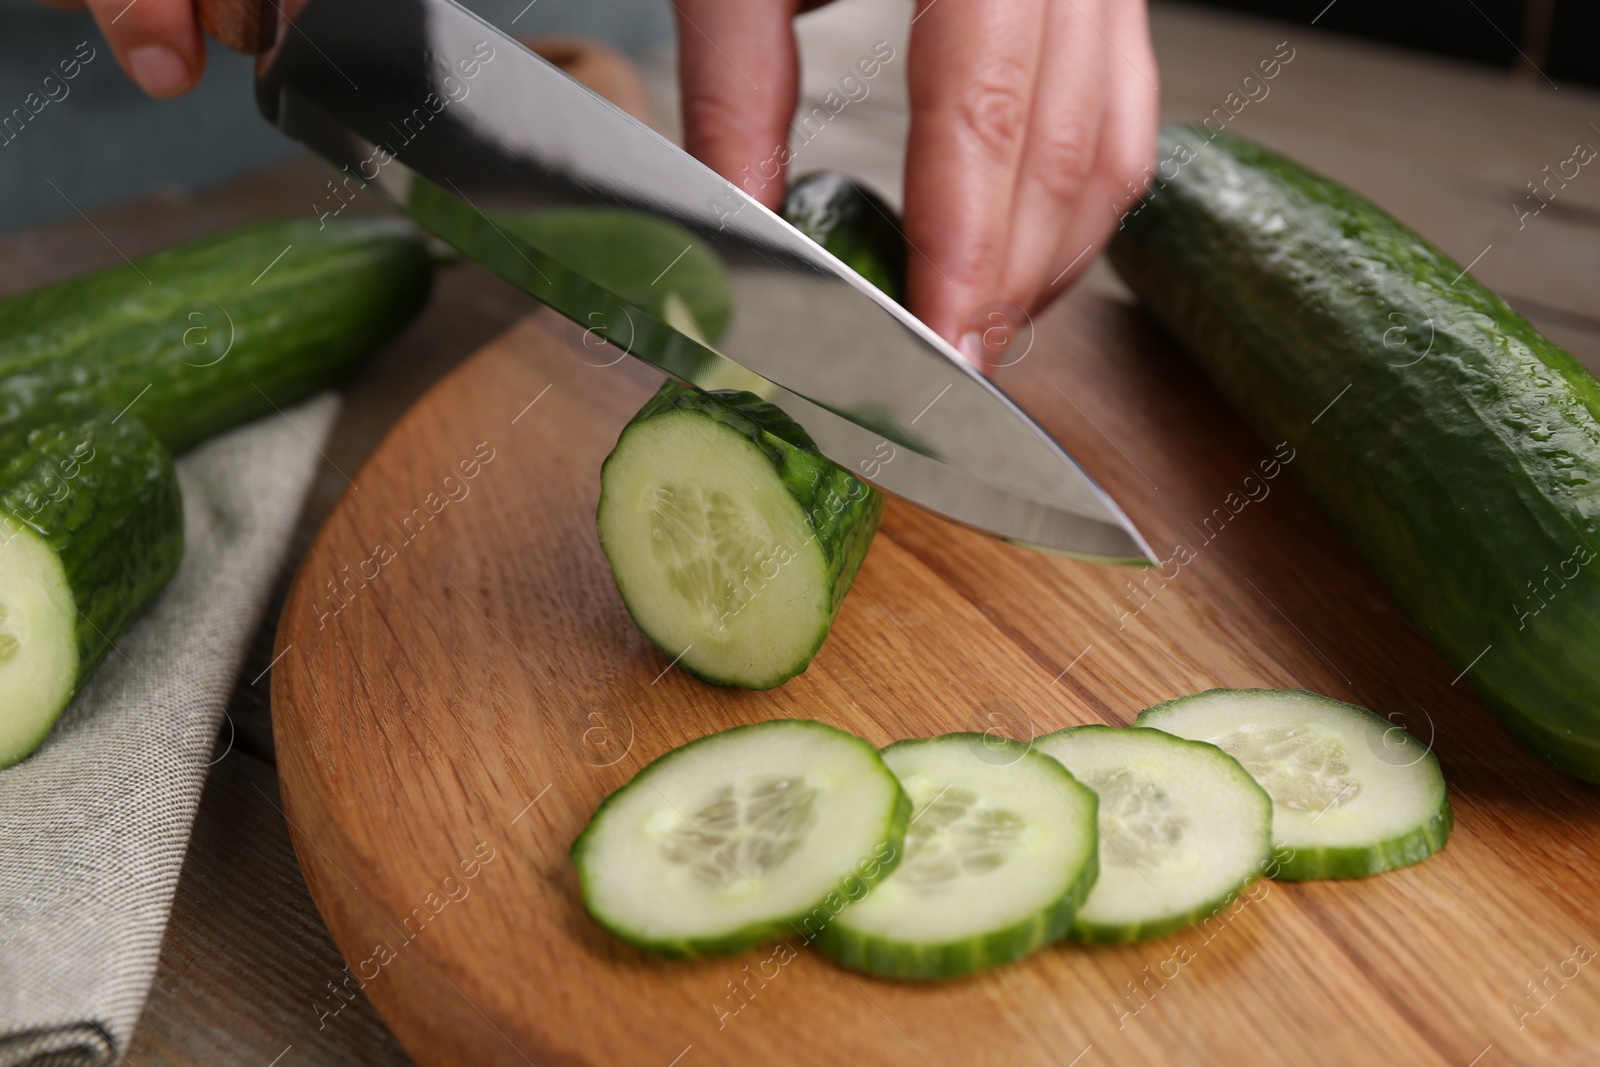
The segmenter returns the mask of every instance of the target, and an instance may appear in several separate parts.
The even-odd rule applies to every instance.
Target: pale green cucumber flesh
[[[72,696],[78,671],[77,620],[67,576],[58,556],[33,530],[0,515],[0,691],[4,696],[0,717],[0,767],[9,766],[33,751],[43,740]]]
[[[746,394],[704,394],[670,383],[628,425],[603,467],[597,522],[602,546],[625,605],[641,631],[683,670],[707,682],[758,689],[774,687],[804,670],[821,647],[882,514],[878,494],[806,448],[809,439]]]
[[[808,720],[776,720],[722,731],[676,749],[655,760],[605,800],[571,848],[587,909],[602,926],[637,947],[668,956],[725,955],[777,938],[799,934],[862,896],[898,862],[911,803],[872,745],[841,730]]]
[[[1188,926],[1228,906],[1241,890],[1268,870],[1272,848],[1272,805],[1268,796],[1237,761],[1214,746],[1151,729],[1088,725],[1060,731],[1035,739],[1033,748],[1057,760],[1098,795],[1099,877],[1083,906],[1077,910],[1070,937],[1087,942],[1122,943],[1162,936]]]
[[[913,799],[914,811],[906,832],[905,855],[895,872],[845,909],[816,934],[816,946],[843,966],[887,977],[914,979],[949,978],[1014,960],[1063,937],[1096,878],[1095,795],[1054,760],[1017,743],[979,734],[951,734],[935,738],[898,742],[883,749],[883,757]]]
[[[1273,842],[1279,847],[1268,873],[1282,880],[1363,877],[1419,862],[1445,846],[1453,820],[1443,775],[1432,749],[1402,729],[1365,709],[1304,690],[1216,689],[1155,705],[1140,713],[1136,723],[1216,745],[1235,757],[1273,799]]]

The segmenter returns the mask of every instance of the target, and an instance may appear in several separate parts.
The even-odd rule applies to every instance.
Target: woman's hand
[[[49,6],[64,10],[90,10],[122,68],[139,87],[150,96],[166,99],[186,94],[199,80],[205,66],[205,49],[192,0],[40,0]]]
[[[918,0],[907,58],[911,113],[903,213],[910,252],[908,286],[910,310],[982,366],[980,307],[997,298],[1030,310],[1047,303],[1087,268],[1153,164],[1158,108],[1157,72],[1149,40],[1144,0]],[[786,143],[797,103],[799,69],[792,20],[799,11],[821,5],[800,0],[674,0],[678,16],[681,78],[688,149],[732,181],[765,162],[769,174],[777,147]],[[782,203],[783,180],[745,187],[771,208]]]

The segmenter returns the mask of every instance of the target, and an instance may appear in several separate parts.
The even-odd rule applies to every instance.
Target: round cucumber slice
[[[77,613],[69,579],[57,554],[36,532],[5,516],[0,516],[0,693],[5,694],[0,714],[0,767],[9,766],[39,746],[72,695],[78,673]]]
[[[904,857],[894,873],[822,928],[815,944],[843,966],[888,977],[919,979],[948,978],[1014,960],[1063,936],[1096,878],[1096,796],[1056,761],[1014,741],[972,732],[895,743],[883,749],[883,758],[910,795],[915,809],[905,835]]]
[[[1272,802],[1239,762],[1215,746],[1147,728],[1088,725],[1059,731],[1034,740],[1035,749],[1057,760],[1098,795],[1099,877],[1083,906],[1077,910],[1070,937],[1097,943],[1125,943],[1169,934],[1215,913],[1267,869],[1271,856]]]
[[[802,930],[801,924],[861,896],[898,861],[911,803],[875,748],[858,737],[818,722],[777,720],[726,730],[684,745],[653,761],[604,801],[572,848],[586,906],[597,922],[639,948],[670,956],[723,955]]]
[[[1453,821],[1443,775],[1431,749],[1401,728],[1362,708],[1304,690],[1216,689],[1158,704],[1140,713],[1136,724],[1211,743],[1235,757],[1273,799],[1273,840],[1288,857],[1276,856],[1269,874],[1283,880],[1362,877],[1417,863],[1445,846]]]
[[[600,538],[620,594],[638,627],[684,670],[710,683],[761,689],[774,687],[804,670],[820,648],[880,519],[882,504],[876,493],[809,449],[801,432],[775,409],[746,394],[702,394],[670,383],[631,421],[603,466],[598,522]]]

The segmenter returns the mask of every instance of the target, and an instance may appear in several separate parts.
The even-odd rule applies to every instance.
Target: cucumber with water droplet
[[[1432,749],[1398,726],[1363,708],[1303,690],[1215,689],[1158,704],[1139,713],[1137,724],[1216,745],[1237,759],[1273,800],[1273,838],[1284,858],[1275,857],[1271,876],[1286,880],[1362,877],[1417,863],[1444,847],[1452,826],[1452,812],[1439,762]]]
[[[1213,745],[1181,738],[1157,729],[1085,725],[1038,737],[1033,747],[1060,762],[1098,796],[1099,878],[1074,920],[1071,937],[1087,942],[1124,943],[1170,934],[1217,912],[1271,867],[1273,806],[1268,796],[1238,761]]]
[[[812,720],[776,720],[722,731],[674,749],[652,762],[603,802],[571,849],[587,909],[601,925],[637,947],[668,956],[725,955],[774,939],[804,933],[805,925],[864,895],[898,863],[911,805],[895,776],[869,742]]]
[[[950,978],[1015,960],[1064,936],[1095,881],[1097,872],[1096,796],[1055,760],[1016,741],[975,733],[960,733],[894,743],[881,752],[913,801],[914,811],[906,832],[903,860],[891,875],[814,932],[814,943],[842,966],[887,977],[914,979]]]

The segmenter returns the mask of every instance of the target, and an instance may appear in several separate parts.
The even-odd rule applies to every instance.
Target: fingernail
[[[180,93],[187,88],[189,77],[187,66],[177,52],[165,45],[149,45],[131,49],[127,54],[126,59],[134,80],[144,92],[155,97],[170,97]]]

